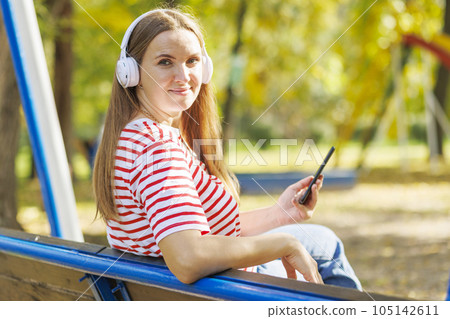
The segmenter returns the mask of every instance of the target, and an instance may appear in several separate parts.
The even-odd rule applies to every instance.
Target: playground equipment
[[[410,34],[405,34],[402,39],[402,43],[392,47],[392,72],[381,100],[380,105],[370,127],[366,132],[362,138],[362,151],[357,165],[358,169],[363,166],[370,143],[385,138],[392,123],[396,118],[397,132],[397,136],[403,170],[408,170],[407,143],[408,145],[407,121],[406,110],[402,93],[404,84],[402,80],[402,73],[411,53],[411,48],[416,47],[435,55],[446,68],[450,70],[450,37],[444,34],[438,35],[431,41],[427,42],[418,35]],[[449,139],[450,137],[450,123],[443,107],[439,102],[433,92],[432,84],[430,78],[425,77],[423,81],[425,114],[426,114],[427,132],[427,140],[430,151],[430,167],[432,171],[437,171],[437,158],[433,155],[438,153],[437,136],[437,122]],[[430,60],[428,55],[424,54],[422,59],[425,70],[424,74],[431,74]]]
[[[45,209],[47,213],[52,235],[72,240],[83,241],[83,236],[78,221],[75,200],[61,130],[59,126],[53,94],[36,15],[33,0],[6,1],[2,0],[1,5],[4,23],[7,33],[23,107],[24,112],[29,132],[33,154],[42,191]]]
[[[265,192],[272,193],[280,193],[287,188],[286,187],[299,181],[299,180],[311,175],[313,172],[308,174],[300,172],[288,172],[284,173],[265,173],[245,174],[247,173],[235,174],[239,181],[240,189],[242,194],[265,194]],[[326,172],[326,182],[323,187],[325,189],[337,189],[342,190],[352,188],[356,182],[356,172],[353,170],[330,170]]]

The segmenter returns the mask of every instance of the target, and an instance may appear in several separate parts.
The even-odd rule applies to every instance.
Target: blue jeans
[[[318,264],[318,269],[325,284],[358,289],[362,290],[361,284],[355,274],[345,255],[343,244],[333,231],[324,226],[309,224],[296,224],[281,227],[272,230],[266,233],[273,233],[282,232],[291,234],[297,238]],[[259,273],[286,278],[286,272],[280,259],[257,266],[257,272]],[[297,272],[298,280],[304,280],[302,275]]]

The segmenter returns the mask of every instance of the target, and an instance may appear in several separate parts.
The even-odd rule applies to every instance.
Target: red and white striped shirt
[[[138,119],[128,124],[121,133],[116,151],[114,185],[115,200],[119,217],[114,220],[107,220],[107,238],[112,247],[137,254],[158,257],[162,255],[158,245],[159,241],[170,234],[184,230],[198,230],[203,234],[234,236],[240,236],[240,222],[237,202],[224,188],[220,180],[207,172],[205,166],[183,143],[178,130],[169,126],[158,124],[148,119]]]

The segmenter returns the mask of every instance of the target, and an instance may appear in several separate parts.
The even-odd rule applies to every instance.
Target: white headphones
[[[135,27],[142,19],[151,14],[157,12],[163,12],[166,10],[160,9],[152,10],[139,16],[128,28],[122,41],[120,57],[117,63],[116,70],[116,77],[118,81],[124,88],[137,86],[140,78],[139,73],[139,66],[135,59],[131,57],[127,57],[127,48],[129,39]],[[208,56],[204,43],[202,49],[202,63],[203,63],[202,83],[206,84],[211,80],[213,69],[212,59]]]

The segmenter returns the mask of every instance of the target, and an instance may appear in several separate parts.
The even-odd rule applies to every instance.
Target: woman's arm
[[[240,212],[241,232],[241,236],[251,236],[263,233],[274,228],[286,225],[304,221],[312,217],[313,211],[318,199],[318,194],[323,182],[323,175],[321,175],[314,186],[307,202],[303,205],[299,204],[298,200],[314,177],[311,176],[303,179],[296,183],[289,186],[279,198],[277,203],[272,206],[267,207],[245,212]]]
[[[235,269],[258,265],[282,257],[289,278],[295,278],[295,269],[302,273],[306,280],[317,283],[323,283],[317,268],[317,264],[301,244],[293,236],[283,233],[248,237],[235,237],[212,235],[201,236],[200,232],[196,230],[185,230],[170,235],[160,240],[159,245],[167,265],[177,278],[184,283],[191,283],[205,276],[231,268]]]
[[[276,203],[274,205],[266,207],[244,212],[240,212],[241,232],[241,236],[245,237],[250,236],[258,235],[268,231],[274,228],[280,227],[284,225],[281,216],[278,212],[279,208]]]

